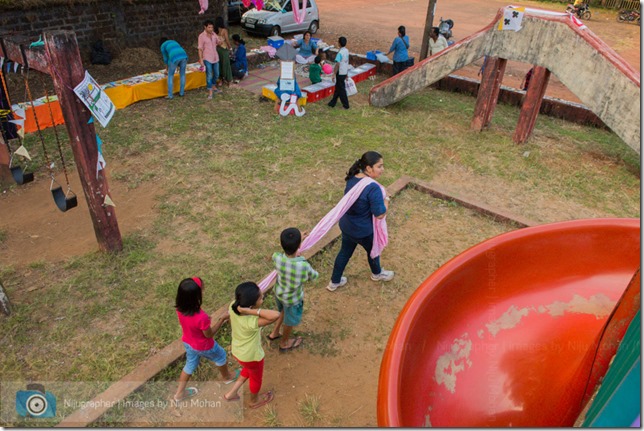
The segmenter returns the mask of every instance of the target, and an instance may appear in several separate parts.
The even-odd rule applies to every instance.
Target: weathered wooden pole
[[[0,143],[0,184],[9,183],[12,178],[9,167],[10,162],[9,143],[5,141],[5,129],[4,131],[5,124],[0,124]],[[12,109],[9,103],[8,95],[5,92],[5,86],[0,83],[0,110],[8,110]],[[5,79],[2,68],[0,66],[0,82],[4,83]],[[6,111],[0,114],[0,115],[6,119]],[[4,119],[0,121],[5,121]]]
[[[506,58],[490,57],[483,73],[477,96],[473,119],[471,125],[471,129],[480,131],[489,126],[492,119],[495,108],[497,104],[500,88],[507,62]]]
[[[433,25],[433,21],[437,0],[429,0],[428,7],[422,41],[420,53],[419,57],[419,61],[427,58],[429,49],[429,40],[431,32]]]
[[[75,33],[71,31],[44,32],[45,49],[50,71],[64,118],[79,175],[87,202],[99,248],[105,251],[122,251],[122,242],[114,207],[104,205],[105,196],[109,193],[108,183],[102,171],[97,172],[98,149],[94,124],[88,124],[91,114],[72,89],[83,80],[85,71],[83,67]]]
[[[7,316],[11,314],[11,308],[10,304],[9,299],[4,290],[4,288],[1,281],[0,282],[0,311],[6,315],[8,315]]]
[[[525,143],[530,136],[534,128],[547,87],[551,73],[548,69],[535,65],[521,109],[516,129],[513,137],[513,141],[518,144]]]
[[[10,183],[11,177],[9,166],[10,160],[10,156],[8,148],[8,143],[5,143],[4,139],[2,135],[0,135],[0,184],[6,183]]]

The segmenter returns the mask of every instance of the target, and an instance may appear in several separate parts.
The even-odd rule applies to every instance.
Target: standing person
[[[220,76],[223,82],[228,86],[233,79],[233,76],[230,61],[230,51],[232,48],[229,38],[228,30],[224,23],[223,17],[217,17],[215,24],[215,32],[220,40],[220,44],[216,46],[219,59],[220,71]]]
[[[236,80],[240,80],[248,75],[248,64],[247,60],[246,53],[245,41],[237,34],[233,34],[232,38],[235,46],[234,55],[231,61],[235,60],[234,61],[232,67],[232,74]]]
[[[236,378],[228,370],[226,352],[219,344],[214,341],[213,337],[224,322],[229,319],[227,315],[220,317],[215,324],[211,326],[211,319],[201,308],[202,301],[203,281],[198,277],[183,279],[179,285],[176,297],[175,307],[182,330],[182,339],[186,352],[186,363],[180,376],[178,388],[174,396],[176,402],[194,395],[198,392],[196,388],[186,388],[187,383],[198,366],[201,357],[207,358],[215,363],[224,379],[226,384],[232,383]]]
[[[334,291],[347,283],[347,278],[341,275],[353,254],[357,245],[361,245],[367,252],[368,263],[371,270],[371,279],[375,281],[390,281],[394,276],[394,272],[383,269],[380,263],[380,257],[371,258],[370,253],[373,246],[374,235],[373,224],[373,218],[382,219],[386,216],[389,206],[389,198],[384,198],[381,190],[377,182],[367,186],[356,201],[340,220],[339,225],[342,236],[341,248],[335,260],[334,266],[330,283],[326,288],[330,291]],[[360,181],[367,177],[377,181],[384,171],[384,164],[382,156],[374,151],[367,151],[350,167],[345,179],[346,183],[345,194]]]
[[[481,76],[484,72],[484,71],[487,66],[489,58],[486,54],[483,59],[483,61],[482,65],[477,74],[477,76]]]
[[[404,26],[398,26],[398,36],[394,40],[387,55],[393,52],[393,74],[395,75],[403,71],[408,67],[407,63],[409,59],[408,53],[409,45],[409,38],[406,34],[406,30]]]
[[[305,64],[312,63],[316,56],[318,48],[316,43],[310,41],[312,36],[310,31],[306,31],[304,34],[302,39],[295,47],[299,49],[295,59],[297,63],[301,64]]]
[[[439,52],[448,47],[448,43],[444,36],[440,34],[438,27],[432,27],[432,30],[430,34],[429,47],[429,56],[433,55]]]
[[[280,242],[284,253],[275,252],[272,257],[275,268],[278,274],[275,286],[275,299],[280,315],[272,332],[268,336],[270,342],[282,337],[279,348],[280,352],[286,352],[299,347],[302,342],[302,336],[289,340],[293,327],[299,325],[302,319],[304,294],[303,283],[307,281],[315,281],[319,275],[305,258],[297,254],[302,241],[302,236],[298,228],[287,228],[280,234]],[[280,336],[280,328],[284,323],[284,330]]]
[[[220,42],[219,38],[214,32],[214,24],[211,19],[204,22],[204,31],[198,36],[198,42],[199,62],[206,72],[206,79],[207,89],[209,93],[208,99],[212,99],[213,91],[217,94],[222,92],[218,89],[216,85],[219,75],[219,57],[217,51],[217,46]]]
[[[521,88],[523,91],[527,91],[529,86],[530,81],[534,70],[534,65],[526,74],[523,79],[521,84]]]
[[[337,54],[335,60],[334,73],[336,74],[335,79],[336,83],[333,98],[328,104],[329,107],[335,107],[335,106],[339,97],[344,109],[350,109],[345,83],[347,77],[349,66],[349,50],[346,48],[347,40],[343,35],[338,41],[341,48]]]
[[[253,282],[244,282],[237,286],[235,293],[235,300],[229,307],[230,322],[232,331],[231,353],[235,357],[242,367],[240,376],[230,390],[223,396],[228,402],[240,399],[238,392],[242,385],[249,379],[250,401],[249,407],[254,409],[262,406],[272,401],[274,397],[273,391],[266,391],[260,399],[259,392],[262,386],[265,354],[261,345],[261,327],[266,326],[276,321],[280,315],[278,311],[260,308],[263,302],[263,295],[259,287]]]
[[[176,69],[179,68],[180,80],[180,88],[179,95],[183,98],[185,89],[186,77],[186,69],[188,56],[185,51],[178,42],[162,37],[160,40],[160,48],[166,68],[167,79],[168,83],[168,92],[167,99],[173,99],[173,82]]]

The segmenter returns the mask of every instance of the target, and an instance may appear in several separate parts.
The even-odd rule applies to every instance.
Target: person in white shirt
[[[336,82],[334,94],[332,99],[328,104],[329,107],[335,107],[335,106],[339,97],[344,109],[349,109],[349,103],[345,85],[345,82],[348,74],[349,66],[349,52],[346,46],[348,40],[344,37],[340,37],[338,41],[341,48],[337,54],[336,53],[334,71],[336,75],[335,80]]]
[[[433,27],[430,35],[429,46],[429,56],[433,55],[448,47],[448,43],[444,36],[439,33],[439,27]]]

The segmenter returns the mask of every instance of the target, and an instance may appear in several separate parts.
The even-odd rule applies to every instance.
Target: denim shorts
[[[283,324],[287,326],[296,326],[300,324],[302,319],[303,309],[303,302],[290,306],[285,306],[277,297],[275,298],[277,306],[279,312],[284,312],[284,319]]]
[[[197,368],[201,357],[204,357],[214,362],[218,366],[225,365],[227,357],[225,351],[219,344],[215,342],[214,346],[209,350],[202,351],[193,349],[191,346],[184,342],[184,346],[186,351],[186,364],[182,370],[187,374],[192,375]]]

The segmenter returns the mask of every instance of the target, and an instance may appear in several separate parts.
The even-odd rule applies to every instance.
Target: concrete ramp
[[[548,69],[629,146],[640,154],[640,73],[635,70],[620,56],[580,22],[572,19],[569,15],[526,8],[521,31],[498,30],[499,20],[503,19],[503,9],[499,10],[492,23],[479,31],[393,77],[373,87],[370,93],[370,102],[373,106],[384,107],[396,102],[410,94],[426,87],[455,71],[475,61],[485,55],[541,66]]]

